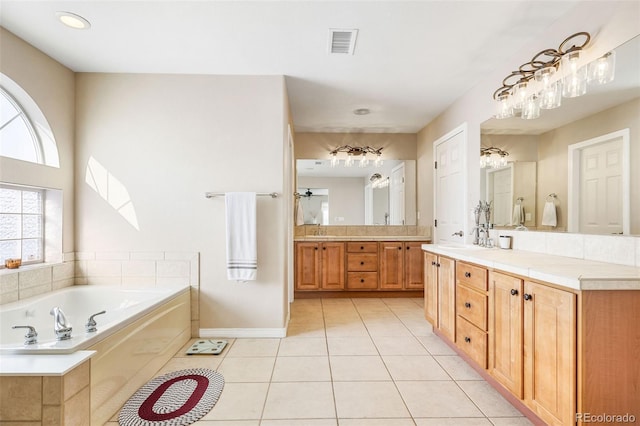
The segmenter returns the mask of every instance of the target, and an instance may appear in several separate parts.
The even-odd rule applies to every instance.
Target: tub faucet
[[[27,328],[28,330],[24,337],[25,337],[24,345],[28,345],[35,344],[37,343],[37,337],[38,335],[35,328],[33,326],[25,325],[24,326],[20,325],[14,325],[11,329]]]
[[[68,322],[62,310],[58,307],[53,307],[49,313],[54,316],[54,331],[56,335],[58,340],[65,340],[71,338],[72,327]]]
[[[90,316],[86,324],[85,325],[85,329],[87,333],[97,332],[97,324],[94,318],[98,315],[105,314],[107,310],[103,310],[103,311],[97,313]]]

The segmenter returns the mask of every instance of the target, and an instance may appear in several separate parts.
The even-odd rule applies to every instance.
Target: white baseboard
[[[287,327],[281,328],[211,328],[199,329],[199,337],[204,338],[280,338],[286,337],[287,332]]]

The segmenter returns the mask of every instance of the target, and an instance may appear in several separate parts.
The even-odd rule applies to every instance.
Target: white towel
[[[556,207],[554,201],[546,201],[544,206],[541,224],[545,226],[550,226],[554,227],[557,226],[557,220]]]
[[[304,225],[304,213],[302,204],[300,199],[298,197],[296,200],[296,206],[295,210],[296,212],[295,221],[295,225],[298,226]]]
[[[226,237],[227,259],[227,276],[229,280],[244,282],[256,279],[257,265],[256,211],[256,193],[250,192],[233,192],[225,194],[226,214]]]
[[[513,211],[511,224],[514,225],[520,225],[525,222],[524,221],[524,209],[521,203],[515,203]]]

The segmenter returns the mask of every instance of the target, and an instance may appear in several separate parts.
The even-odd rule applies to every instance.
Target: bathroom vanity
[[[316,295],[342,297],[363,296],[369,292],[375,292],[380,297],[385,295],[418,297],[422,295],[424,266],[421,248],[427,241],[426,237],[412,236],[368,237],[364,236],[346,237],[306,236],[295,239],[295,287],[297,294],[301,297]]]
[[[423,245],[425,274],[425,317],[434,326],[434,332],[442,337],[471,365],[504,396],[537,424],[568,425],[591,423],[602,424],[626,418],[640,419],[640,365],[637,358],[640,345],[640,268],[524,251]]]

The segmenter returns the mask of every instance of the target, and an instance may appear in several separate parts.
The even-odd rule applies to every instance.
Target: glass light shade
[[[331,156],[331,167],[336,167],[338,164],[337,153],[332,153]]]
[[[514,113],[513,108],[510,101],[510,97],[508,93],[505,93],[498,96],[496,107],[497,107],[495,118],[501,119],[513,117]]]
[[[560,106],[562,97],[561,84],[560,80],[556,80],[556,68],[553,66],[549,66],[537,70],[534,75],[536,81],[540,86],[539,98],[540,108],[543,109],[552,109]]]
[[[366,154],[363,153],[358,165],[360,166],[358,167],[366,167],[368,164],[368,159],[366,158]]]
[[[374,164],[375,167],[381,167],[383,164],[383,160],[381,158],[381,154],[377,154]]]
[[[498,163],[498,167],[505,167],[507,164],[507,160],[505,155],[501,155]]]
[[[565,97],[575,97],[580,96],[586,93],[587,85],[587,66],[580,66],[581,51],[578,50],[564,54],[561,59],[561,69],[563,76],[562,95]]]
[[[351,167],[354,164],[353,155],[354,154],[348,153],[347,155],[347,159],[345,160],[345,164],[343,164],[347,167]]]
[[[535,95],[531,95],[526,101],[523,106],[521,116],[522,119],[537,119],[540,115],[540,107],[538,97]]]
[[[588,81],[591,84],[605,84],[610,82],[614,79],[615,73],[615,51],[611,51],[599,58],[589,64]]]
[[[530,94],[530,88],[527,81],[523,81],[518,83],[513,87],[512,92],[512,96],[511,100],[513,109],[518,110],[522,109],[524,103]]]

